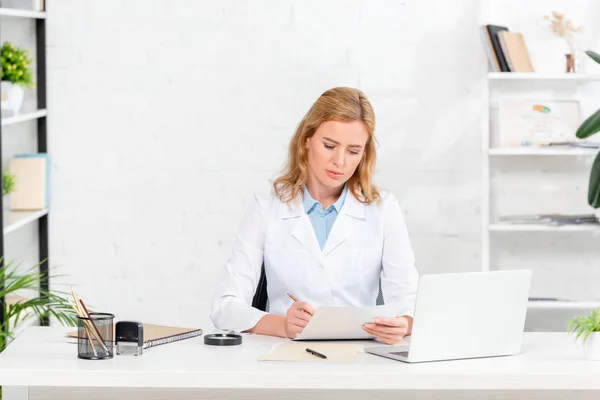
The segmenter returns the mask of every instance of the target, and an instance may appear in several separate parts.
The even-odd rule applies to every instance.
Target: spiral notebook
[[[203,330],[198,328],[183,328],[166,326],[149,324],[143,324],[144,338],[144,343],[143,348],[145,349],[173,342],[191,338],[199,336],[203,334]],[[68,332],[67,336],[68,340],[77,343],[78,335],[78,331]],[[113,323],[113,337],[115,337],[114,328],[115,330],[115,325]]]

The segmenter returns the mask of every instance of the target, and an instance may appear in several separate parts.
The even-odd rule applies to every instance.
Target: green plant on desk
[[[34,315],[42,319],[52,316],[60,323],[67,326],[76,326],[77,322],[75,314],[66,298],[61,296],[64,292],[41,290],[40,285],[46,278],[39,270],[39,265],[35,265],[23,273],[19,273],[19,265],[9,264],[5,266],[0,264],[0,298],[4,298],[3,307],[4,318],[0,328],[0,352],[4,351],[8,340],[14,338],[14,330],[23,319]],[[41,295],[28,299],[15,295],[24,291],[35,291]],[[7,297],[12,295],[19,299],[14,302],[7,302]]]
[[[597,310],[592,310],[589,316],[579,316],[574,318],[567,323],[567,329],[570,333],[575,334],[575,338],[576,342],[580,337],[584,343],[589,337],[592,333],[596,332],[600,332],[600,309],[595,309]]]
[[[600,151],[596,157],[591,169],[588,193],[588,201],[589,205],[596,209],[600,207]],[[587,138],[600,131],[600,110],[598,110],[589,117],[581,124],[576,133],[576,136],[581,139]],[[586,51],[586,54],[596,62],[600,64],[600,54],[590,51]]]
[[[35,265],[23,273],[19,272],[19,264],[0,265],[0,298],[5,299],[2,303],[3,321],[0,325],[0,354],[6,347],[9,339],[14,339],[14,330],[23,319],[34,315],[42,319],[52,316],[62,324],[69,326],[76,326],[77,322],[76,316],[67,299],[60,296],[64,292],[51,292],[40,288],[41,283],[47,278],[39,271],[39,265]],[[35,291],[41,296],[29,299],[15,295],[24,291]],[[6,301],[8,295],[18,299],[14,302]],[[0,386],[0,400],[2,396]]]

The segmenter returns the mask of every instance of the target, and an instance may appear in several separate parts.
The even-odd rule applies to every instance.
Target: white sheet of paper
[[[318,307],[310,321],[301,334],[297,336],[294,340],[325,340],[348,339],[370,339],[374,338],[362,329],[363,323],[372,322],[375,317],[396,317],[396,312],[395,308],[383,305],[384,306],[360,307],[336,306],[324,306]]]

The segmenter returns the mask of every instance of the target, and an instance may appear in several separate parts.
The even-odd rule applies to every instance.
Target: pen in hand
[[[298,306],[296,307],[298,308],[304,312],[312,316],[314,312],[313,308],[309,305],[311,304],[301,302],[294,296],[289,292],[285,292],[288,296],[294,303],[292,307]]]
[[[306,347],[306,352],[307,352],[313,355],[323,359],[327,359],[328,358],[324,355],[311,349],[307,348]]]

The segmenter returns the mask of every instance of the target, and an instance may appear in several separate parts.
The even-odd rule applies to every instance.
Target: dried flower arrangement
[[[565,39],[569,48],[569,51],[566,55],[566,72],[578,72],[579,66],[575,36],[576,32],[580,31],[581,26],[574,26],[571,20],[565,19],[564,14],[553,11],[551,16],[544,16],[544,19],[551,21],[550,26],[552,30],[556,35]]]
[[[551,22],[550,26],[553,32],[559,36],[564,38],[569,46],[571,52],[575,52],[576,48],[575,42],[575,38],[574,34],[580,30],[581,26],[575,27],[571,20],[565,19],[564,15],[553,10],[552,14],[552,18],[548,16],[543,17]]]

